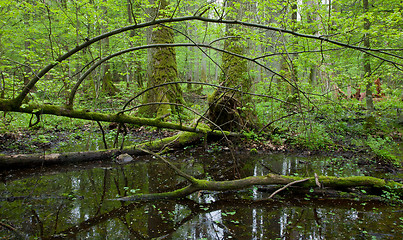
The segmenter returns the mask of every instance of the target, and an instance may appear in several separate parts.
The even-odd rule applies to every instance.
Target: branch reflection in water
[[[215,192],[197,192],[186,199],[163,201],[122,202],[108,200],[118,197],[125,196],[135,193],[149,193],[175,190],[184,186],[186,180],[175,175],[165,164],[155,161],[150,157],[145,157],[138,161],[124,165],[112,163],[102,163],[54,168],[43,168],[39,175],[38,169],[34,170],[2,172],[0,190],[2,196],[0,200],[2,225],[0,231],[0,237],[38,237],[42,239],[99,238],[117,239],[121,238],[148,239],[156,238],[173,239],[312,239],[358,238],[375,237],[400,239],[402,231],[396,231],[396,224],[402,224],[403,213],[397,209],[377,201],[337,200],[314,198],[308,193],[302,196],[286,197],[280,193],[274,200],[265,200],[274,190],[269,188],[252,188],[241,191]],[[334,169],[324,167],[329,163],[326,158],[313,159],[314,164],[300,164],[307,161],[303,157],[282,155],[249,156],[240,154],[236,165],[243,175],[264,175],[270,171],[305,174],[310,174],[317,171],[321,173],[326,169],[326,174],[360,174],[357,169],[350,169],[348,173],[334,172]],[[224,154],[199,152],[187,153],[181,156],[171,156],[171,160],[182,170],[199,178],[210,178],[216,180],[231,179],[234,175],[232,158]]]

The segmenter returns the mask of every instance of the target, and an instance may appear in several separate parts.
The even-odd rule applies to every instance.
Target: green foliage
[[[256,155],[257,153],[258,155],[258,152],[256,148],[252,148],[251,150],[250,148],[250,154]]]
[[[390,186],[386,186],[386,188],[387,189],[383,190],[383,194],[381,195],[384,199],[386,201],[391,204],[403,205],[402,193],[401,191],[399,192],[397,188],[398,187]],[[401,190],[400,188],[399,190]]]
[[[243,135],[249,140],[258,140],[261,138],[252,130],[247,132],[245,131],[243,131]]]
[[[160,80],[177,75],[177,80],[203,82],[235,87],[243,91],[250,91],[260,96],[242,95],[241,116],[243,112],[254,110],[253,114],[263,125],[270,123],[265,132],[273,134],[267,137],[273,143],[279,145],[289,144],[312,150],[328,150],[340,147],[349,150],[359,147],[369,148],[380,158],[396,162],[392,134],[402,130],[396,126],[398,109],[403,109],[402,72],[393,61],[402,47],[403,19],[400,13],[401,1],[395,0],[382,1],[369,7],[368,11],[364,11],[361,5],[349,0],[334,0],[331,6],[320,2],[269,0],[265,1],[236,0],[223,5],[220,1],[206,3],[202,1],[172,1],[155,16],[160,18],[196,15],[212,18],[235,19],[267,26],[293,30],[299,33],[319,36],[343,43],[360,46],[363,36],[370,36],[371,49],[387,48],[386,53],[370,52],[375,55],[369,60],[373,71],[370,77],[364,79],[363,52],[341,47],[325,41],[298,37],[286,33],[197,21],[180,22],[167,24],[171,29],[160,35],[154,42],[197,43],[207,43],[211,46],[232,51],[254,60],[249,61],[208,48],[194,47],[163,48],[155,63],[150,63],[148,58],[149,50],[140,50],[121,55],[96,68],[84,81],[78,89],[74,107],[113,114],[122,109],[122,105],[137,93],[145,89],[150,64],[171,69],[166,75],[157,75]],[[95,0],[82,5],[77,1],[0,1],[0,13],[2,17],[0,32],[0,99],[11,99],[17,95],[25,82],[49,63],[55,63],[55,59],[69,50],[93,37],[117,28],[150,20],[148,8],[159,8],[161,2],[131,1],[130,13],[127,8],[127,1]],[[67,99],[77,79],[94,61],[130,47],[147,45],[146,29],[136,29],[101,41],[74,55],[54,68],[39,81],[29,95],[29,101],[62,105],[67,103]],[[336,93],[335,86],[347,95],[354,94],[359,89],[364,92],[366,84],[378,78],[382,79],[382,92],[388,96],[375,104],[372,125],[366,124],[366,103]],[[215,91],[212,87],[197,85],[198,91],[194,91],[194,85],[188,85],[189,89],[184,94],[188,106],[203,115],[208,109],[206,95]],[[73,129],[88,123],[85,121],[43,116],[38,126],[42,129]],[[0,121],[0,132],[15,131],[27,127],[31,115],[7,113]],[[185,109],[181,117],[172,111],[170,121],[185,122],[199,116]],[[103,80],[106,74],[110,78],[109,87],[118,91],[113,98],[107,94]],[[163,64],[168,51],[175,52],[177,68],[170,64]],[[256,130],[243,132],[247,139],[262,141]],[[132,101],[127,108],[139,105],[146,94],[154,94],[149,91]],[[115,133],[110,131],[106,136],[109,141],[113,141]],[[164,99],[172,92],[167,89],[159,100]],[[367,18],[370,23],[369,29],[362,27]],[[81,140],[84,145],[89,133],[84,133]],[[138,108],[126,114],[136,115]],[[159,25],[154,30],[168,30]],[[298,19],[291,14],[298,10]],[[177,102],[183,103],[182,98],[176,97]],[[37,138],[40,143],[49,140]],[[375,58],[379,54],[383,59]],[[376,87],[370,89],[375,93]]]
[[[397,148],[398,145],[388,137],[383,138],[377,137],[379,138],[375,138],[371,136],[368,136],[367,143],[367,144],[370,148],[377,156],[383,160],[388,161],[397,165],[398,166],[402,164],[403,163],[399,158],[397,155],[395,155]]]
[[[303,148],[306,148],[312,150],[328,150],[331,145],[333,144],[333,140],[332,139],[326,131],[326,128],[322,125],[318,124],[316,125],[310,126],[307,128],[303,128],[301,132],[294,138],[294,144]]]

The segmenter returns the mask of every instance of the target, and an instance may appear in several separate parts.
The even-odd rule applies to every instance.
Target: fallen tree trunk
[[[35,154],[0,155],[0,167],[8,167],[8,168],[29,166],[58,163],[92,161],[110,159],[120,154],[125,153],[132,155],[139,155],[145,153],[136,149],[138,147],[145,148],[151,150],[159,150],[168,144],[172,147],[176,148],[191,144],[202,137],[209,136],[220,136],[224,137],[231,136],[239,137],[244,135],[238,133],[216,130],[211,130],[206,124],[198,124],[198,126],[191,126],[163,121],[157,118],[143,118],[130,116],[123,114],[108,114],[88,111],[86,110],[76,110],[61,106],[41,104],[24,104],[18,107],[13,106],[8,100],[0,100],[0,111],[8,111],[19,112],[37,115],[39,120],[39,115],[45,114],[97,121],[107,122],[126,123],[144,126],[149,126],[184,131],[175,136],[149,142],[137,145],[129,146],[122,149],[111,149],[95,151],[77,152],[55,153],[46,155],[41,153]]]
[[[242,136],[242,134],[225,131],[220,131],[216,130],[212,131],[210,128],[197,126],[195,127],[163,121],[157,118],[143,118],[130,116],[123,114],[111,114],[95,112],[92,112],[88,110],[76,110],[61,106],[42,104],[24,104],[19,107],[13,107],[10,103],[10,101],[4,100],[0,100],[0,111],[10,112],[18,112],[39,115],[45,114],[73,118],[95,121],[106,122],[127,123],[142,126],[149,126],[184,131],[198,133],[207,133],[210,135],[223,136],[224,134],[228,136]]]
[[[249,177],[237,180],[223,181],[211,181],[194,179],[191,184],[183,188],[174,191],[161,193],[141,194],[114,199],[112,200],[127,201],[138,201],[164,199],[172,199],[183,198],[195,192],[202,191],[218,191],[239,190],[258,185],[286,185],[298,181],[305,180],[300,177],[295,177],[273,174],[269,174],[264,176],[257,176]],[[318,179],[324,187],[328,188],[343,189],[355,187],[364,187],[389,190],[392,190],[402,198],[403,192],[403,184],[397,183],[393,181],[386,181],[382,179],[366,176],[339,177],[327,176],[319,176]],[[293,185],[305,188],[316,188],[316,181],[314,176],[304,181]]]
[[[221,181],[213,181],[197,179],[185,173],[160,155],[143,149],[139,149],[156,157],[164,162],[180,176],[186,179],[190,184],[187,186],[173,191],[160,193],[140,194],[114,199],[112,200],[129,201],[139,201],[165,199],[171,199],[184,198],[195,192],[204,191],[217,191],[240,190],[254,186],[261,185],[286,185],[286,186],[272,194],[269,198],[273,197],[278,192],[291,185],[298,186],[307,189],[312,189],[319,186],[323,188],[343,189],[357,187],[363,187],[386,190],[395,193],[396,197],[403,198],[403,184],[392,181],[387,181],[378,178],[367,176],[338,177],[330,176],[317,176],[306,178],[291,176],[287,176],[275,174],[268,174],[264,176],[253,176],[235,180]]]
[[[121,154],[126,153],[130,155],[142,155],[147,154],[138,148],[142,148],[155,151],[160,151],[166,147],[173,148],[179,148],[193,143],[197,141],[206,134],[202,133],[186,132],[181,132],[174,136],[135,145],[125,147],[122,149],[115,149],[94,151],[78,152],[55,153],[51,154],[28,154],[6,155],[0,155],[0,167],[5,168],[28,167],[64,163],[83,162],[105,160],[112,160]]]

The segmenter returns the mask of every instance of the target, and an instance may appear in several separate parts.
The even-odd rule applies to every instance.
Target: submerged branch
[[[343,199],[319,199],[321,200],[312,199],[309,201],[301,200],[296,202],[294,197],[289,199],[282,199],[282,201],[274,201],[270,199],[259,200],[243,199],[232,200],[230,199],[222,199],[208,203],[205,202],[201,203],[188,199],[175,200],[175,203],[185,207],[191,211],[190,213],[179,222],[175,219],[167,219],[168,224],[165,225],[166,229],[160,234],[165,234],[168,232],[173,232],[193,219],[199,214],[205,214],[214,212],[218,210],[227,209],[235,209],[242,205],[252,208],[262,208],[274,210],[285,206],[283,205],[301,207],[313,206],[321,208],[330,208],[328,207],[339,209],[353,208],[359,211],[365,211],[373,209],[382,209],[388,206],[377,200],[373,200],[365,201],[364,205],[362,201]],[[99,215],[93,216],[72,226],[57,232],[49,236],[45,236],[41,239],[53,239],[68,238],[72,239],[76,238],[79,233],[85,232],[92,227],[99,225],[106,222],[111,219],[115,219],[139,209],[143,210],[147,203],[147,201],[141,202],[134,202],[105,212]],[[163,237],[158,238],[162,239]]]
[[[306,179],[297,180],[293,182],[289,183],[281,188],[272,193],[268,198],[270,199],[278,193],[282,191],[290,186],[291,186],[298,183],[304,182],[309,180],[309,178],[304,178]]]

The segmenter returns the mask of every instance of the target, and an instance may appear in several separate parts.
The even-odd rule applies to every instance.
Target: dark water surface
[[[273,200],[266,199],[274,190],[270,189],[263,193],[259,187],[222,193],[200,192],[191,195],[188,199],[173,201],[125,202],[109,200],[134,193],[151,193],[171,190],[186,186],[186,182],[165,165],[149,157],[142,157],[129,164],[123,165],[112,163],[97,163],[5,172],[0,172],[0,239],[7,239],[187,239],[403,239],[403,209],[377,201],[327,200],[308,195],[284,199],[278,197]],[[354,163],[345,163],[342,159],[325,157],[302,157],[282,154],[262,155],[237,154],[234,160],[229,153],[209,153],[202,151],[187,151],[182,154],[168,156],[179,168],[197,177],[217,180],[232,179],[236,176],[264,175],[272,171],[280,174],[310,176],[314,174],[343,176],[366,175],[375,169],[366,169]]]

